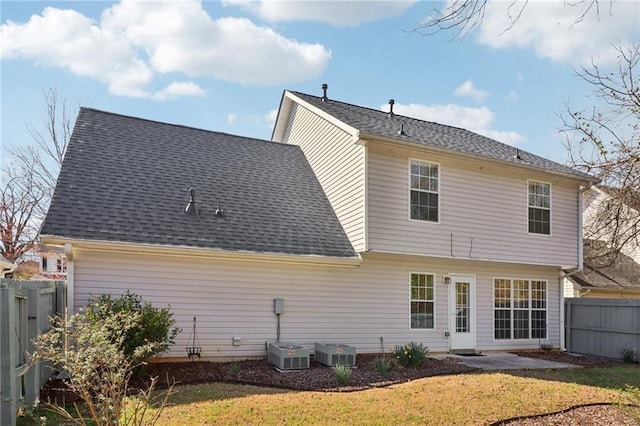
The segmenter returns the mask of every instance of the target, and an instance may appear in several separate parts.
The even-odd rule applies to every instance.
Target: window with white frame
[[[498,340],[505,339],[546,339],[547,335],[547,282],[542,280],[501,279],[494,279],[494,338]]]
[[[410,160],[410,219],[434,222],[439,222],[439,167],[437,164],[414,160]]]
[[[410,310],[411,312],[411,329],[434,329],[434,275],[430,274],[412,273],[410,282],[411,290]]]
[[[528,181],[528,232],[532,233],[549,235],[551,231],[551,185],[547,183],[532,181]]]

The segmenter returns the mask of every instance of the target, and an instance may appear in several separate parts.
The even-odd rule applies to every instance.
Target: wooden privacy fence
[[[593,355],[620,359],[622,350],[634,350],[637,358],[640,354],[640,299],[609,299],[587,298],[570,298],[565,300],[565,343],[568,351],[583,354]]]
[[[66,281],[17,281],[2,279],[0,283],[0,425],[15,425],[18,408],[22,405],[32,405],[36,402],[41,387],[49,377],[50,369],[42,360],[30,365],[27,353],[32,353],[34,348],[31,340],[39,333],[49,330],[49,318],[54,315],[63,313],[66,306]]]

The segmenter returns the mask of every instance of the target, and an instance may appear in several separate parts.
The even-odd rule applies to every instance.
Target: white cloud
[[[488,92],[480,90],[475,88],[471,80],[468,80],[454,90],[454,95],[461,97],[469,97],[477,102],[481,102],[483,100],[489,95]]]
[[[592,2],[576,2],[574,6],[562,1],[529,1],[520,17],[512,28],[508,29],[511,24],[511,16],[516,15],[523,5],[523,0],[517,0],[511,9],[512,2],[488,2],[486,11],[479,35],[479,42],[495,48],[532,48],[538,56],[558,62],[566,62],[575,65],[589,65],[593,59],[601,64],[612,63],[616,61],[615,50],[611,48],[612,44],[627,44],[639,36],[640,2],[634,1],[602,2],[597,15],[595,6],[588,10],[584,9]],[[575,22],[583,13],[585,17],[579,22]]]
[[[204,96],[206,93],[204,89],[195,84],[191,82],[183,83],[175,82],[170,84],[163,89],[157,92],[153,93],[152,98],[158,100],[174,99],[183,96]]]
[[[400,104],[396,103],[393,110],[398,114],[466,129],[510,145],[516,146],[524,142],[526,138],[514,131],[500,131],[489,128],[495,118],[495,114],[485,106],[477,108],[465,107],[452,104],[442,105],[434,105],[428,106],[420,104]],[[379,108],[384,111],[388,111],[388,105],[383,105]]]
[[[304,20],[309,21],[324,22],[336,26],[356,26],[362,23],[400,16],[417,1],[413,0],[393,1],[367,0],[335,1],[301,0],[291,0],[287,1],[277,0],[223,0],[223,6],[237,6],[258,16],[262,19],[271,22]]]
[[[233,125],[237,119],[238,118],[237,114],[233,113],[227,115],[227,121],[228,123]]]
[[[107,84],[111,94],[162,100],[182,96],[202,96],[205,92],[193,82],[174,82],[159,90],[150,89],[157,74],[178,73],[194,78],[204,76],[243,84],[270,85],[289,83],[314,78],[321,74],[331,58],[331,53],[321,45],[305,43],[285,38],[268,28],[257,26],[247,19],[231,18],[212,19],[197,0],[140,2],[124,0],[104,10],[99,22],[72,10],[65,10],[49,7],[25,23],[8,22],[0,27],[1,46],[0,55],[2,59],[23,58],[45,66],[67,69],[75,74],[92,78]]]

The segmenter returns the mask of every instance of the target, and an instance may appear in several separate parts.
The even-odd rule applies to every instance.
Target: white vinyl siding
[[[288,123],[282,142],[300,146],[311,166],[355,250],[359,252],[365,251],[365,148],[356,144],[351,135],[301,106],[295,104],[291,110]]]
[[[168,357],[186,357],[186,348],[194,315],[197,319],[197,334],[205,358],[265,357],[265,341],[276,341],[277,319],[273,312],[273,298],[284,298],[284,312],[281,316],[281,340],[295,342],[312,349],[315,342],[339,342],[356,346],[358,353],[377,353],[390,350],[396,345],[416,341],[424,343],[433,352],[448,351],[448,340],[443,337],[449,326],[448,297],[449,287],[439,279],[434,279],[435,329],[410,329],[410,288],[408,280],[412,272],[426,271],[438,278],[450,273],[471,274],[476,278],[476,330],[478,350],[535,349],[539,341],[493,340],[493,276],[534,276],[548,281],[548,305],[549,336],[546,343],[559,347],[559,272],[558,268],[521,266],[496,263],[364,254],[362,266],[354,268],[343,268],[142,254],[93,251],[74,249],[74,300],[76,310],[84,305],[89,297],[108,292],[115,295],[131,290],[158,307],[170,305],[178,326],[182,329]],[[232,346],[232,337],[241,338],[240,346]]]
[[[560,178],[553,179],[553,235],[529,234],[525,225],[527,221],[527,183],[532,173],[514,168],[434,153],[429,154],[416,150],[378,146],[368,144],[367,161],[367,222],[368,248],[374,251],[485,260],[571,267],[578,266],[578,182]],[[411,158],[426,158],[440,165],[440,199],[439,224],[436,228],[431,222],[409,220],[406,206],[410,204],[407,180]],[[549,181],[549,175],[542,175]]]

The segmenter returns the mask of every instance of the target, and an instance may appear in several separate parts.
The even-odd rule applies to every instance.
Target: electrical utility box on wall
[[[276,298],[275,300],[274,298],[274,313],[277,315],[283,314],[284,312],[284,299],[280,298]]]

